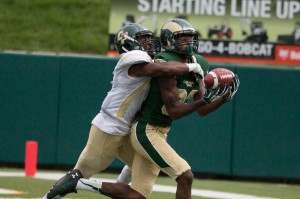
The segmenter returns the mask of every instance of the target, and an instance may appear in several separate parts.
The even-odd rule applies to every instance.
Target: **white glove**
[[[193,72],[200,75],[200,78],[203,79],[204,75],[204,73],[200,65],[201,64],[195,63],[187,63],[186,65],[188,66],[189,70],[189,72]]]

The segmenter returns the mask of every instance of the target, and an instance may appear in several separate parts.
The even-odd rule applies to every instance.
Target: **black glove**
[[[240,83],[239,79],[237,74],[235,74],[235,76],[232,82],[232,86],[231,84],[229,91],[228,89],[228,93],[227,93],[222,97],[227,101],[233,100],[232,99],[233,97],[236,93],[239,87]]]
[[[203,101],[209,104],[210,103],[222,97],[228,93],[230,89],[230,86],[224,85],[220,86],[219,86],[215,89],[206,88],[205,93],[203,97]]]

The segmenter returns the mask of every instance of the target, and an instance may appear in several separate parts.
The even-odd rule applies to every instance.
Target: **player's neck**
[[[182,63],[187,63],[187,59],[188,60],[186,56],[184,55],[178,54],[178,56],[180,59]]]

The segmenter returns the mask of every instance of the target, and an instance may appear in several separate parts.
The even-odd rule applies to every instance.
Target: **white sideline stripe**
[[[217,191],[208,190],[200,189],[192,189],[192,195],[197,196],[216,199],[277,199],[279,198],[262,197],[250,195],[233,193]],[[49,180],[57,180],[64,175],[66,174],[64,173],[53,173],[41,172],[37,172],[34,178]],[[153,191],[158,192],[174,193],[176,192],[176,188],[175,186],[171,186],[163,185],[155,184],[157,185],[154,185]],[[0,172],[0,177],[25,177],[25,176],[24,172]],[[116,181],[111,179],[97,178],[90,178],[99,181],[114,182]],[[1,198],[0,196],[0,199],[27,199],[25,198]],[[26,198],[29,199],[35,199],[33,198]]]
[[[192,189],[192,195],[196,196],[207,197],[205,198],[224,199],[275,199],[277,198],[263,197],[255,196],[243,194],[229,193],[227,192],[215,191],[200,189]],[[176,191],[176,187],[172,186],[160,185],[154,185],[154,191],[161,192],[175,193]]]
[[[15,190],[5,189],[0,188],[0,194],[27,194],[27,192],[19,191]]]

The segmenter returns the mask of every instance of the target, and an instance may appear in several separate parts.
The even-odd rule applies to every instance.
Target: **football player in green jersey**
[[[203,80],[204,75],[199,75],[192,73],[185,74],[172,77],[166,77],[152,78],[149,93],[131,129],[131,142],[133,147],[136,152],[134,158],[132,166],[132,178],[131,185],[102,183],[93,184],[88,181],[80,181],[84,186],[88,186],[105,195],[115,198],[136,198],[140,199],[149,197],[156,179],[161,170],[177,182],[176,199],[190,199],[193,179],[193,174],[189,165],[184,159],[180,157],[172,147],[167,143],[166,138],[173,121],[183,117],[196,111],[201,115],[206,115],[216,110],[220,107],[227,101],[231,99],[238,89],[239,83],[237,76],[234,78],[232,86],[221,86],[214,90],[206,89]],[[182,19],[173,19],[165,24],[162,28],[160,38],[165,51],[157,54],[154,58],[155,62],[159,62],[178,61],[184,63],[199,63],[206,74],[209,68],[208,63],[205,58],[196,54],[198,46],[198,34],[188,22]],[[193,99],[193,102],[186,103],[188,99]]]
[[[134,159],[132,170],[132,180],[131,187],[147,198],[150,194],[157,175],[160,170],[167,174],[177,182],[177,187],[176,198],[185,199],[191,199],[191,190],[193,178],[193,174],[189,165],[184,159],[180,157],[172,147],[166,142],[166,137],[171,127],[173,121],[188,115],[195,111],[201,115],[205,115],[216,110],[225,103],[231,93],[231,88],[227,86],[222,86],[215,90],[205,89],[203,78],[191,73],[172,77],[152,78],[149,94],[142,107],[136,123],[132,126],[131,139],[132,144],[137,153]],[[155,61],[178,61],[184,63],[191,63],[198,62],[201,66],[204,72],[208,73],[208,62],[201,56],[196,54],[198,46],[198,34],[188,22],[182,19],[173,19],[165,24],[162,28],[160,37],[162,45],[166,51],[157,54],[154,58]],[[195,101],[186,104],[186,100],[191,98]],[[145,178],[147,181],[143,182]]]

